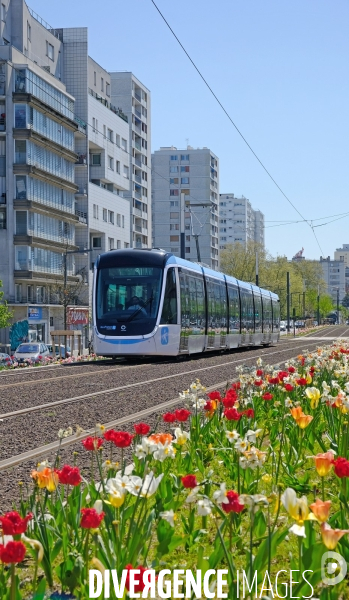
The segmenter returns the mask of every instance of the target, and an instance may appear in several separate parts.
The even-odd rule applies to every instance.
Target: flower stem
[[[15,569],[15,565],[16,564],[12,563],[10,568],[11,576],[11,583],[10,596],[10,600],[15,600],[16,598],[16,586]]]
[[[325,490],[324,481],[324,477],[320,478],[322,479],[322,500],[325,501]]]

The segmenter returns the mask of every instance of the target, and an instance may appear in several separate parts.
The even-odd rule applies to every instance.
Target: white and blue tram
[[[278,295],[198,264],[187,261],[160,249],[126,249],[110,251],[99,256],[94,267],[93,306],[93,343],[96,354],[104,356],[133,356],[158,355],[175,356],[236,348],[242,346],[268,345],[277,342],[279,338],[280,307]]]

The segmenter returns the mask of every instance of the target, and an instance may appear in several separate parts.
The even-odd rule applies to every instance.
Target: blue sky
[[[156,0],[158,6],[237,126],[283,191],[306,219],[314,219],[313,225],[326,223],[337,217],[314,221],[320,218],[349,212],[348,192],[349,174],[348,164],[349,51],[349,3],[345,0],[288,0],[218,0],[211,2],[204,0]],[[220,158],[220,191],[243,195],[251,200],[253,207],[264,211],[266,219],[266,246],[271,253],[290,257],[303,247],[306,258],[318,259],[321,254],[333,256],[334,250],[349,241],[349,216],[315,229],[321,251],[309,226],[304,223],[275,227],[275,221],[296,221],[300,218],[263,170],[211,95],[161,18],[150,0],[104,0],[98,3],[87,0],[28,0],[29,6],[54,27],[88,26],[89,30],[89,54],[106,69],[132,71],[152,92],[152,150],[172,145],[183,149],[188,141],[193,148],[207,146]]]

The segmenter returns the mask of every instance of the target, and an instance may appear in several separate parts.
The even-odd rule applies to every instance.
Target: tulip
[[[318,454],[314,457],[316,470],[318,474],[322,477],[323,477],[328,474],[331,469],[333,463],[334,455],[332,451],[329,451],[325,453],[320,453]]]
[[[46,488],[49,492],[53,492],[57,487],[59,482],[59,478],[57,474],[54,470],[46,466],[43,470],[39,471],[32,471],[31,477],[36,481],[40,489]]]
[[[301,537],[306,537],[305,532],[304,522],[307,520],[316,520],[315,515],[309,512],[307,499],[304,495],[300,499],[296,497],[296,492],[291,488],[287,488],[281,497],[281,501],[283,505],[289,514],[296,522],[290,529],[290,531]]]
[[[331,505],[331,501],[321,501],[321,500],[317,498],[315,503],[313,503],[309,506],[318,521],[318,522],[323,523],[327,521],[329,516],[329,513]]]
[[[313,419],[314,418],[310,415],[302,415],[297,421],[297,425],[302,429],[304,429],[310,424]]]
[[[307,388],[305,393],[310,400],[310,404],[312,409],[316,409],[318,406],[321,394],[319,389],[318,391],[318,389],[314,387],[309,387],[311,388]]]
[[[332,529],[327,523],[322,523],[321,528],[322,541],[326,547],[330,550],[334,550],[339,540],[347,533],[349,533],[349,530]]]

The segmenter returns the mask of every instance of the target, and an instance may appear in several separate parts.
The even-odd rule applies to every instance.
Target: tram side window
[[[263,296],[263,331],[266,332],[270,332],[272,329],[272,321],[271,302],[271,298],[268,296]]]
[[[216,328],[216,312],[214,288],[214,284],[212,280],[208,279],[207,280],[207,297],[208,317],[208,321],[207,325],[212,328]]]
[[[198,316],[197,326],[200,328],[202,334],[205,332],[206,324],[205,305],[204,282],[202,278],[196,278],[195,282],[196,284],[196,289]]]
[[[220,296],[221,318],[221,327],[223,328],[227,328],[227,298],[225,282],[221,281],[219,284]]]
[[[254,292],[254,304],[255,326],[255,331],[257,332],[261,332],[262,330],[262,305],[260,293],[256,292]]]
[[[237,287],[232,287],[234,286],[228,284],[229,306],[229,329],[230,333],[238,333],[240,330],[240,308],[239,295]]]
[[[241,301],[242,323],[242,328],[248,331],[253,332],[254,328],[254,324],[253,305],[252,290],[250,293],[246,290],[241,290]]]
[[[180,285],[181,307],[181,325],[182,329],[188,327],[189,327],[190,319],[189,293],[188,283],[187,279],[188,279],[186,274],[180,271],[179,275]]]
[[[195,277],[188,275],[189,289],[190,316],[190,327],[197,327],[198,317],[197,302],[196,287]]]
[[[273,331],[277,331],[279,330],[280,312],[280,305],[278,301],[274,300],[272,300],[273,310]]]
[[[177,297],[176,280],[175,269],[170,268],[167,273],[165,292],[162,313],[160,323],[163,324],[177,324]]]

